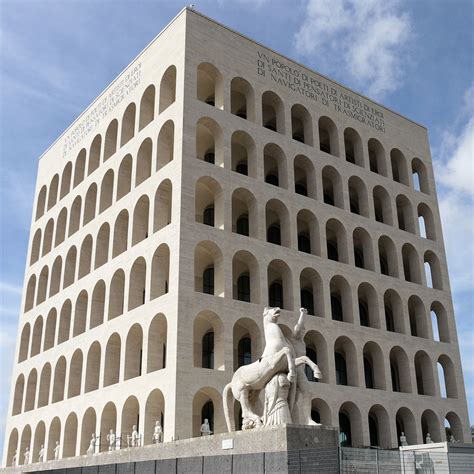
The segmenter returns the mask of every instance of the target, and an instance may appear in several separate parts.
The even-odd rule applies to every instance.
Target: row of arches
[[[38,228],[33,237],[30,255],[30,266],[36,262],[64,241],[66,237],[70,237],[82,227],[86,225],[126,195],[133,189],[133,185],[138,186],[151,176],[154,161],[153,157],[156,156],[156,169],[159,169],[173,159],[174,124],[170,119],[162,127],[158,137],[156,154],[153,152],[154,144],[150,138],[146,138],[140,146],[135,161],[131,154],[127,154],[121,161],[117,174],[110,168],[103,177],[99,187],[99,183],[91,183],[84,197],[78,196],[73,200],[70,210],[65,207],[59,212],[57,219],[50,218],[44,228]]]
[[[117,317],[169,292],[170,251],[168,245],[160,244],[149,261],[142,257],[137,258],[131,266],[129,272],[119,269],[115,271],[108,282],[102,279],[97,282],[90,293],[85,290],[80,291],[75,300],[67,299],[62,305],[60,310],[54,307],[50,309],[44,322],[42,315],[37,316],[32,329],[29,322],[25,323],[22,329],[18,357],[18,363],[25,360],[66,341]]]
[[[172,182],[168,179],[164,179],[159,185],[152,201],[148,195],[141,196],[135,204],[132,217],[125,208],[116,216],[112,231],[108,221],[101,225],[95,237],[90,234],[85,236],[79,248],[72,244],[63,260],[63,256],[57,255],[51,267],[45,264],[39,273],[38,277],[34,274],[30,276],[27,285],[24,308],[25,312],[40,304],[90,273],[145,239],[151,234],[159,231],[171,223],[172,201]],[[61,231],[59,220],[57,233]],[[33,241],[32,252],[35,249]]]
[[[161,313],[153,317],[148,325],[136,323],[131,326],[126,334],[113,333],[102,347],[99,341],[93,342],[87,350],[76,349],[70,357],[60,356],[54,365],[48,362],[43,366],[39,374],[36,368],[31,370],[27,378],[22,373],[16,379],[12,411],[12,415],[23,413],[108,386],[165,368],[166,364],[167,332],[167,321],[165,316]]]
[[[359,226],[352,231],[352,246],[347,233],[346,226],[336,218],[328,218],[324,227],[319,222],[315,214],[308,209],[300,209],[296,216],[296,226],[292,225],[289,208],[280,199],[271,198],[265,204],[265,238],[258,227],[262,213],[261,209],[262,205],[249,190],[242,188],[234,189],[230,202],[231,208],[229,213],[225,208],[225,194],[219,183],[211,177],[202,177],[197,180],[195,188],[195,218],[197,222],[221,229],[225,229],[227,215],[231,215],[232,231],[239,234],[256,238],[264,238],[271,243],[288,247],[297,247],[299,251],[348,264],[353,262],[356,266],[397,278],[403,277],[408,281],[420,284],[424,283],[433,288],[443,290],[440,260],[432,250],[425,250],[423,257],[423,268],[418,252],[411,243],[402,244],[400,262],[398,252],[392,239],[387,236],[378,237],[377,249],[373,242],[373,238],[365,228]],[[297,235],[293,235],[295,228]]]
[[[60,178],[56,173],[51,180],[49,186],[43,185],[38,193],[35,216],[36,221],[53,207],[83,181],[88,176],[98,169],[100,165],[114,155],[116,151],[127,143],[140,131],[153,121],[154,117],[168,108],[176,100],[176,68],[173,64],[167,68],[160,81],[158,109],[155,104],[156,88],[152,83],[145,90],[141,98],[138,113],[136,104],[132,102],[126,107],[121,120],[120,127],[117,119],[112,120],[107,128],[104,139],[101,134],[97,134],[92,141],[88,151],[84,147],[77,156],[74,163],[71,161],[66,164]],[[166,163],[166,157],[173,142],[169,143],[169,135],[174,132],[174,122],[168,122],[164,124],[173,130],[162,129],[164,136],[160,146],[160,140],[158,140],[158,152],[157,169]],[[141,178],[137,172],[137,179]]]
[[[351,212],[368,218],[372,217],[379,222],[416,234],[418,232],[421,237],[436,240],[436,228],[434,216],[428,204],[421,201],[416,207],[405,194],[401,193],[393,199],[388,191],[378,183],[369,191],[363,179],[358,176],[351,176],[345,183],[340,174],[332,165],[326,165],[317,173],[314,162],[304,155],[297,155],[293,160],[292,174],[288,168],[289,162],[280,146],[273,143],[266,144],[263,149],[263,162],[257,159],[255,141],[244,131],[235,131],[231,139],[231,162],[232,170],[243,175],[263,179],[266,183],[285,189],[293,188],[295,193],[315,199],[320,199],[326,204],[341,208],[347,207]],[[209,118],[202,118],[197,122],[196,133],[196,154],[197,158],[212,164],[223,166],[225,159],[222,132],[216,122]],[[349,203],[345,203],[345,194],[349,195]],[[290,175],[295,183],[290,184]]]
[[[261,109],[257,110],[257,97],[251,84],[243,77],[235,77],[230,80],[230,112],[238,117],[255,122],[260,121],[265,128],[283,134],[290,134],[294,140],[319,149],[324,152],[342,158],[349,162],[408,186],[412,185],[416,190],[430,194],[428,173],[425,164],[418,158],[412,159],[410,165],[401,151],[393,148],[388,159],[382,144],[373,137],[365,143],[358,132],[350,127],[346,128],[341,136],[337,126],[332,119],[326,116],[319,117],[317,124],[313,126],[313,118],[307,108],[300,104],[293,104],[290,111],[286,111],[284,102],[275,92],[266,90],[260,97]],[[197,69],[197,99],[223,110],[227,101],[223,94],[228,86],[224,84],[224,78],[218,69],[210,63],[201,63]],[[257,112],[262,115],[257,118]],[[286,118],[287,113],[291,118]]]

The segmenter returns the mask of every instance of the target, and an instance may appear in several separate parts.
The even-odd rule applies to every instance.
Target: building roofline
[[[427,127],[376,101],[342,84],[335,80],[330,78],[287,56],[229,27],[188,6],[180,10],[170,22],[136,55],[120,72],[89,104],[71,123],[46,149],[39,157],[39,160],[75,125],[87,112],[101,95],[111,88],[120,77],[136,60],[140,58],[163,33],[172,26],[177,19],[185,12],[191,12],[224,29],[229,31],[254,44],[266,49],[279,56],[311,72],[320,76],[325,79],[338,85],[357,95],[362,97],[390,112],[426,130]]]

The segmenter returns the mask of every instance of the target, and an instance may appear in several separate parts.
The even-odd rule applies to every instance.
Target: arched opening
[[[388,193],[383,187],[379,186],[375,186],[373,190],[373,199],[375,219],[378,222],[383,223],[389,225],[393,225],[393,218],[391,206],[391,202],[390,197]]]
[[[91,304],[90,321],[89,328],[91,329],[100,325],[103,324],[104,319],[105,301],[105,295],[106,289],[104,280],[99,280],[96,284],[93,291],[91,300]]]
[[[139,127],[140,131],[153,121],[154,117],[155,101],[155,85],[149,85],[145,90],[141,98],[140,104]],[[160,88],[160,92],[162,92],[161,87]]]
[[[84,289],[79,295],[76,301],[74,313],[74,317],[73,336],[74,337],[85,332],[86,327],[86,323],[88,302],[88,294]]]
[[[148,329],[148,337],[147,370],[148,373],[165,368],[166,364],[167,336],[167,320],[163,313],[159,313],[153,317],[153,318]]]
[[[423,439],[423,443],[425,443],[429,433],[431,440],[435,443],[442,441],[441,434],[441,426],[437,415],[431,410],[427,409],[422,413],[421,422],[422,433]]]
[[[70,300],[66,300],[61,309],[60,313],[58,335],[58,345],[68,340],[70,336],[71,319],[72,309],[72,305]]]
[[[194,256],[194,273],[195,291],[201,292],[206,294],[224,297],[224,279],[223,256],[221,251],[216,244],[210,241],[203,241],[196,245]]]
[[[397,410],[395,421],[396,421],[396,424],[398,445],[401,446],[400,438],[402,435],[406,437],[406,441],[408,445],[412,445],[417,444],[416,422],[412,412],[407,407],[403,407]]]
[[[51,348],[55,345],[56,337],[57,312],[55,308],[52,308],[49,313],[46,320],[45,332],[43,346],[43,350],[45,351]]]
[[[438,358],[438,365],[439,383],[441,391],[441,396],[444,398],[458,398],[458,394],[456,378],[455,368],[451,358],[444,354]]]
[[[271,91],[267,91],[262,94],[262,124],[265,128],[285,135],[285,125],[284,106],[282,101],[278,95]]]
[[[61,199],[67,195],[70,191],[71,186],[72,170],[72,162],[68,162],[64,168],[61,179],[60,198]]]
[[[433,325],[434,326],[435,324],[437,329],[433,328],[434,339],[441,342],[450,342],[450,335],[449,324],[446,310],[442,304],[436,301],[431,304],[431,308],[430,308]]]
[[[107,434],[112,433],[116,433],[117,425],[117,412],[115,404],[109,401],[105,406],[102,411],[100,426],[100,433],[101,439],[100,448],[100,452],[104,452],[109,450],[109,444],[106,440]]]
[[[249,176],[253,178],[257,177],[256,149],[254,139],[244,131],[237,131],[232,134],[231,143],[231,162],[232,170],[242,175]]]
[[[127,248],[128,240],[128,236],[129,216],[128,211],[124,209],[120,212],[115,221],[113,238],[112,259],[124,252]]]
[[[221,127],[211,118],[204,117],[199,120],[196,125],[196,158],[223,168],[224,162],[223,136]]]
[[[25,300],[24,311],[26,312],[32,309],[34,305],[35,292],[36,288],[36,277],[37,276],[33,275],[29,278],[26,291]]]
[[[71,359],[69,370],[68,399],[80,395],[81,391],[82,370],[83,366],[83,356],[82,351],[78,349],[74,353]]]
[[[354,262],[356,267],[368,270],[373,271],[375,270],[375,266],[372,242],[372,239],[368,232],[364,229],[359,227],[354,230],[353,235],[353,242]]]
[[[403,308],[402,301],[398,293],[392,289],[388,289],[384,294],[384,310],[386,326],[386,330],[392,332],[396,332],[401,334],[405,333],[404,317],[403,312]]]
[[[121,141],[120,143],[122,147],[128,142],[132,139],[135,133],[136,106],[132,101],[126,108],[122,118],[121,133]]]
[[[105,356],[104,379],[103,383],[104,387],[118,383],[119,379],[120,371],[120,363],[121,341],[120,337],[116,332],[110,336],[106,346]]]
[[[368,283],[364,282],[359,285],[358,290],[358,299],[359,321],[361,326],[370,327],[379,329],[381,327],[378,303],[378,296],[374,287]]]
[[[272,199],[267,202],[265,207],[266,227],[267,242],[278,245],[282,245],[286,247],[290,247],[290,221],[288,208],[280,200]]]
[[[193,331],[193,351],[194,367],[198,367],[212,369],[221,370],[225,370],[224,335],[224,327],[220,318],[213,312],[205,310],[198,314],[194,320]]]
[[[138,186],[151,176],[152,164],[152,141],[150,138],[146,138],[141,144],[137,154],[135,182],[135,186]]]
[[[439,290],[443,290],[443,287],[441,271],[441,266],[438,258],[434,252],[430,251],[426,251],[424,255],[424,265],[426,282],[428,287],[433,288]]]
[[[410,202],[406,196],[402,195],[398,195],[396,199],[397,214],[398,220],[398,225],[399,229],[403,230],[408,232],[415,233],[415,223],[412,206]]]
[[[88,176],[93,172],[99,167],[100,163],[100,156],[101,152],[102,138],[100,134],[97,134],[91,144],[89,152],[88,169]]]
[[[122,159],[118,172],[117,189],[117,194],[116,199],[117,201],[129,193],[131,189],[131,180],[133,161],[132,156],[129,154]]]
[[[398,262],[397,253],[395,245],[393,241],[389,237],[385,236],[381,236],[378,241],[378,250],[379,256],[380,272],[384,275],[394,277],[396,278],[399,277]]]
[[[174,122],[171,120],[167,120],[162,126],[159,133],[157,143],[157,148],[156,169],[157,171],[173,160],[174,154]]]
[[[122,269],[118,269],[115,273],[112,278],[110,285],[109,303],[109,307],[108,320],[112,319],[123,314],[124,308],[125,275]]]
[[[162,244],[156,249],[152,262],[152,266],[150,299],[155,299],[169,292],[169,279],[170,257],[170,252],[169,248],[166,244]]]
[[[162,77],[160,84],[159,113],[161,113],[173,103],[175,102],[176,98],[176,73],[177,75],[176,66],[172,65],[167,68]]]
[[[260,297],[260,274],[258,262],[254,255],[247,251],[242,250],[235,253],[232,260],[233,297],[236,300],[258,304]]]
[[[311,211],[305,209],[298,211],[297,218],[298,248],[299,251],[315,255],[320,255],[321,249],[320,250],[319,231],[319,224],[316,217]]]
[[[436,239],[436,233],[433,215],[430,208],[424,203],[420,203],[417,208],[418,212],[418,219],[420,231],[420,236],[435,241]]]
[[[255,121],[255,112],[254,108],[255,104],[255,98],[253,89],[248,81],[240,77],[234,77],[230,83],[231,95],[231,113],[240,117],[251,121]]]
[[[55,260],[53,264],[51,274],[51,278],[49,292],[49,296],[51,297],[58,293],[60,289],[61,278],[62,264],[62,260],[59,255]]]
[[[76,453],[77,436],[78,424],[77,417],[75,413],[71,413],[66,420],[65,425],[62,455],[63,458],[74,457]]]
[[[322,376],[320,379],[315,379],[312,371],[310,367],[306,366],[305,371],[308,380],[321,383],[329,383],[329,379],[330,375],[327,345],[325,338],[318,331],[312,330],[308,330],[304,337],[304,341],[306,346],[306,354],[313,362],[317,364],[321,372]]]
[[[141,375],[142,373],[143,338],[143,332],[140,325],[136,322],[129,330],[126,341],[125,358],[125,362],[124,379],[127,380]]]
[[[292,105],[291,112],[292,138],[295,140],[308,145],[313,146],[314,143],[313,138],[313,128],[311,115],[305,107],[299,104]]]
[[[161,182],[156,192],[154,200],[154,218],[153,231],[156,232],[170,224],[172,220],[172,182],[168,179]]]
[[[365,344],[363,350],[364,374],[366,388],[371,389],[386,390],[385,370],[384,363],[384,355],[380,347],[377,343],[371,341]]]
[[[337,275],[330,280],[330,291],[331,313],[332,320],[353,323],[354,321],[354,317],[352,307],[351,287],[344,277]]]
[[[56,203],[57,202],[58,192],[59,180],[59,176],[57,173],[52,179],[49,187],[48,198],[47,210],[51,209]]]
[[[430,194],[429,186],[429,182],[428,175],[426,167],[423,163],[419,158],[414,158],[412,161],[412,172],[413,182],[415,190],[420,191],[427,194]]]
[[[42,234],[41,229],[38,229],[35,233],[32,241],[30,257],[30,265],[31,265],[37,261],[38,261],[40,254],[41,238]]]
[[[352,176],[348,182],[349,195],[350,207],[350,211],[355,214],[364,216],[365,217],[369,217],[369,208],[368,195],[366,186],[360,178],[356,176]]]
[[[20,374],[17,379],[15,386],[13,404],[12,415],[16,415],[22,412],[23,399],[25,386],[25,382],[24,375]]]
[[[162,441],[163,437],[165,414],[165,401],[162,392],[158,389],[154,389],[149,395],[146,402],[145,409],[144,432],[144,437],[143,444],[153,444],[154,440],[155,427],[158,421],[162,429]]]
[[[364,168],[364,158],[362,142],[360,135],[352,128],[346,128],[344,131],[345,158],[347,162],[357,165]]]
[[[74,171],[74,175],[73,188],[77,186],[84,180],[86,163],[86,150],[82,149],[79,153],[76,159]]]
[[[95,256],[94,269],[96,269],[107,263],[109,256],[110,227],[108,223],[104,223],[100,228],[97,236],[95,252]]]
[[[464,442],[464,437],[462,423],[458,415],[451,411],[446,414],[445,421],[445,426],[446,440],[451,443],[454,438],[454,442]]]
[[[55,459],[55,450],[54,452],[55,447],[59,445],[61,432],[61,423],[59,417],[55,417],[52,421],[49,428],[47,445],[48,449],[46,455],[47,461]]]
[[[344,208],[344,201],[341,177],[337,171],[331,166],[325,166],[322,171],[323,197],[324,203],[330,205],[338,207],[342,209]]]
[[[118,126],[118,122],[115,118],[109,125],[106,131],[105,137],[104,150],[104,156],[103,158],[104,162],[111,157],[115,153],[117,148]]]
[[[334,122],[328,117],[322,115],[318,122],[319,138],[320,150],[326,153],[331,154],[335,156],[339,156],[339,144],[338,133],[337,128]]]
[[[243,188],[237,188],[232,195],[232,231],[238,234],[251,237],[256,238],[258,233],[258,207],[257,202],[253,194],[249,191]]]
[[[79,279],[85,276],[90,273],[91,268],[92,252],[93,243],[92,236],[88,234],[85,238],[81,246],[80,253],[79,261],[78,278]]]
[[[387,169],[385,151],[383,147],[379,141],[371,137],[368,142],[369,167],[372,172],[377,173],[383,176],[387,176]]]
[[[295,193],[315,199],[317,198],[316,185],[316,179],[314,166],[310,159],[302,155],[297,155],[294,160],[294,171]]]
[[[218,182],[212,178],[208,177],[202,177],[197,180],[195,190],[195,215],[196,221],[205,225],[222,229],[224,228],[224,223],[223,194],[222,189]]]
[[[427,316],[425,307],[421,299],[417,295],[412,295],[408,301],[408,306],[410,327],[410,331],[412,336],[417,337],[427,338],[429,337]]]
[[[334,342],[334,352],[336,376],[336,384],[338,385],[359,386],[359,378],[357,362],[357,355],[355,347],[352,341],[347,336],[341,336]]]
[[[56,230],[55,243],[55,247],[62,243],[64,241],[66,234],[66,230],[67,212],[66,208],[63,208],[59,214],[57,221]]]
[[[304,268],[300,274],[300,297],[301,307],[308,309],[308,314],[321,317],[325,317],[324,304],[324,293],[322,280],[319,274],[313,268]]]
[[[15,427],[12,431],[9,438],[7,455],[6,466],[14,466],[14,457],[17,451],[18,443],[18,431]]]
[[[70,216],[68,233],[68,237],[72,236],[76,232],[77,232],[80,226],[81,210],[82,204],[81,197],[77,196],[74,200],[71,209]]]
[[[54,376],[52,398],[52,403],[55,403],[64,400],[65,390],[66,364],[66,360],[64,356],[61,356],[57,362],[55,367]]]
[[[142,241],[148,237],[149,209],[150,205],[148,196],[144,195],[145,196],[140,197],[135,206],[133,214],[132,239],[132,246],[137,244]]]
[[[339,443],[341,447],[358,447],[363,445],[362,433],[363,432],[361,416],[359,408],[353,402],[346,402],[340,407],[339,414]]]
[[[329,219],[326,223],[326,239],[327,259],[343,263],[349,263],[347,239],[346,231],[342,223],[335,219]]]
[[[197,69],[197,99],[204,102],[209,105],[214,106],[222,110],[224,105],[223,96],[223,82],[222,75],[216,67],[209,63],[201,63]]]
[[[248,318],[241,318],[234,324],[233,331],[233,367],[234,371],[243,365],[247,365],[256,360],[261,354],[261,333],[257,324],[252,320]]]
[[[130,311],[144,304],[146,300],[146,280],[147,266],[144,257],[140,257],[135,260],[130,272],[128,298],[128,310]]]
[[[39,408],[45,406],[49,404],[50,393],[51,383],[51,365],[48,363],[46,363],[41,371],[39,388],[38,397],[38,402],[37,407]]]
[[[36,320],[33,329],[30,357],[32,357],[40,353],[41,349],[41,345],[43,333],[43,319],[40,315]]]
[[[83,455],[87,453],[87,450],[90,444],[91,434],[96,435],[96,425],[97,421],[96,412],[93,407],[89,407],[85,412],[82,419],[81,435],[80,448],[79,455]]]
[[[36,211],[36,220],[43,216],[44,212],[45,212],[46,200],[47,188],[45,184],[41,189],[39,193],[37,198]]]
[[[293,292],[291,271],[288,265],[282,260],[275,259],[270,262],[267,269],[268,295],[268,305],[271,307],[277,307],[288,310],[293,310]]]
[[[404,156],[399,149],[392,149],[390,154],[391,160],[392,176],[393,180],[399,183],[403,184],[408,185],[408,175],[407,164]]]
[[[410,244],[407,243],[402,246],[402,257],[404,270],[404,274],[405,280],[414,283],[421,284],[421,280],[420,263],[418,254],[414,247]]]
[[[27,449],[30,450],[31,444],[31,429],[30,425],[27,424],[23,429],[21,439],[19,453],[19,461],[23,458],[24,454]],[[31,459],[31,454],[30,457]]]
[[[426,395],[435,396],[435,386],[432,362],[428,355],[423,351],[421,350],[416,353],[414,358],[416,378],[417,388],[417,393],[420,395]]]
[[[18,358],[18,362],[22,362],[28,358],[29,347],[30,343],[30,331],[31,333],[30,324],[26,323],[23,328],[20,341],[20,345]]]
[[[90,347],[87,355],[86,370],[85,383],[84,392],[87,393],[98,389],[99,387],[100,370],[101,358],[101,348],[100,344],[96,341]],[[95,432],[95,424],[93,428]]]
[[[43,241],[42,252],[42,256],[46,255],[47,254],[51,251],[52,245],[53,235],[54,223],[53,219],[50,219],[47,224],[44,231]]]
[[[221,395],[216,389],[209,387],[204,387],[195,394],[192,405],[193,409],[192,428],[192,433],[193,437],[201,436],[201,426],[207,418],[212,434],[223,433],[226,429],[222,406]]]
[[[373,405],[369,411],[368,415],[369,437],[371,447],[380,447],[384,449],[390,449],[391,447],[390,432],[391,434],[390,420],[386,409],[380,405]]]
[[[40,421],[37,425],[35,430],[34,439],[34,443],[32,452],[32,456],[30,458],[30,462],[34,462],[39,461],[39,454],[42,447],[44,447],[46,436],[46,429],[44,421]]]
[[[47,266],[44,266],[42,270],[41,271],[38,281],[38,290],[36,298],[36,305],[40,304],[46,300],[47,292],[47,288],[49,276],[49,270]]]
[[[266,183],[288,189],[288,178],[287,161],[283,150],[277,145],[271,143],[264,146],[264,178]]]
[[[24,409],[23,411],[26,412],[33,410],[35,406],[35,402],[37,385],[37,373],[36,369],[32,369],[28,377],[26,387],[26,391]]]

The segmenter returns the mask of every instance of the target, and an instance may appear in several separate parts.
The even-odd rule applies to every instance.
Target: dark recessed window
[[[311,253],[311,245],[310,238],[305,234],[302,233],[298,235],[298,250],[307,253]]]
[[[273,174],[268,174],[265,179],[265,181],[266,183],[271,184],[275,186],[279,186],[279,179],[277,175]]]
[[[274,282],[270,285],[269,290],[269,306],[272,307],[277,307],[282,308],[284,307],[283,302],[283,287],[281,282]]]
[[[306,196],[308,195],[306,185],[303,183],[296,183],[295,186],[295,191],[296,193],[301,195]]]
[[[251,355],[251,339],[248,337],[243,337],[238,344],[238,367],[251,364],[252,360]]]
[[[344,356],[338,352],[336,352],[335,355],[336,377],[336,384],[339,385],[347,385],[347,375],[346,362]]]
[[[248,167],[246,162],[241,162],[237,164],[236,168],[236,172],[243,175],[248,175]]]
[[[364,256],[362,250],[357,248],[354,248],[354,254],[355,262],[355,266],[359,268],[365,268],[364,263]]]
[[[210,331],[204,335],[202,342],[202,367],[212,369],[214,368],[214,332]]]
[[[249,236],[249,223],[248,216],[246,215],[242,215],[237,219],[236,224],[236,233],[240,234],[241,235]]]
[[[269,242],[277,245],[281,245],[281,234],[280,227],[275,225],[273,225],[268,228],[267,233],[267,242]]]
[[[206,152],[204,156],[204,161],[208,163],[215,164],[215,153],[213,152]]]
[[[209,267],[204,271],[203,276],[203,293],[214,295],[214,267]]]
[[[203,223],[206,225],[214,227],[214,208],[213,206],[209,206],[204,210],[203,217]]]
[[[393,313],[392,311],[389,307],[385,306],[385,315],[386,325],[387,331],[394,332],[395,332],[395,328],[394,321]]]
[[[336,261],[339,261],[337,243],[333,241],[328,241],[327,244],[327,249],[328,259]]]
[[[338,321],[343,321],[343,310],[342,303],[340,297],[336,294],[332,294],[331,297],[331,311],[332,319]]]
[[[314,301],[313,294],[310,290],[304,289],[302,289],[300,293],[301,299],[301,306],[302,308],[306,308],[308,312],[308,314],[314,315]]]
[[[361,326],[369,327],[369,314],[367,305],[365,302],[359,301],[358,308],[359,306],[359,312],[360,322]]]
[[[240,275],[237,281],[237,299],[241,301],[250,302],[250,279],[249,275]]]

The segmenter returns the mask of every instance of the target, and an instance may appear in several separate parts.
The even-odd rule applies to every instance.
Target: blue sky
[[[470,0],[225,0],[206,1],[194,0],[197,10],[304,64],[370,97],[428,127],[439,197],[471,418],[474,422],[474,187],[474,93],[473,52],[474,2]],[[161,30],[187,2],[167,0],[0,0],[0,253],[0,435],[2,446],[25,263],[38,157],[83,110]]]

